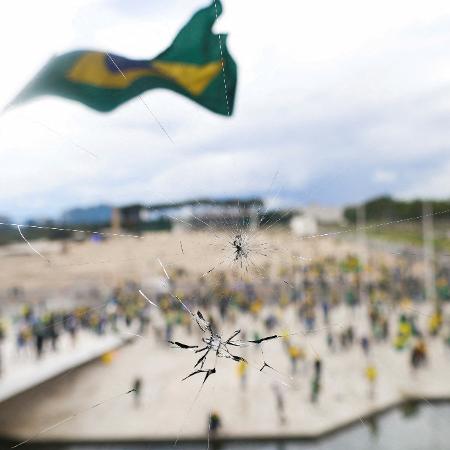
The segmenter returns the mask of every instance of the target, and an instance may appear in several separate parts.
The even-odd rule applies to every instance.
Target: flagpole
[[[368,264],[368,250],[366,228],[366,207],[364,202],[357,208],[357,227],[358,231],[359,253],[361,261],[361,270],[359,280],[359,293],[358,291],[360,305],[366,302],[366,292],[365,288],[366,280],[366,272]]]
[[[424,268],[425,296],[426,301],[430,300],[435,304],[437,299],[436,294],[435,274],[434,265],[435,256],[434,243],[433,211],[431,203],[428,201],[423,201],[422,205],[423,215],[422,227],[423,237]]]

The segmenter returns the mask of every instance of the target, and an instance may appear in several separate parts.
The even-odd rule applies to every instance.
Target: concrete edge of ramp
[[[351,428],[359,423],[365,424],[365,421],[382,415],[403,405],[408,402],[412,402],[432,404],[450,402],[450,395],[446,394],[442,396],[429,396],[426,398],[419,395],[404,395],[398,400],[382,406],[374,408],[363,415],[357,415],[353,418],[349,420],[343,420],[331,426],[325,426],[319,431],[307,433],[295,433],[287,432],[276,434],[266,434],[262,433],[255,435],[250,435],[238,434],[234,435],[222,433],[216,436],[210,436],[210,441],[218,443],[249,442],[286,441],[314,441],[324,439],[328,437]],[[173,444],[176,438],[172,436],[153,438],[136,436],[136,439],[111,439],[103,438],[86,440],[62,439],[51,439],[39,438],[33,439],[33,444],[38,447],[45,447],[45,445],[72,445],[119,444],[123,445],[130,444]],[[202,435],[183,436],[178,441],[178,445],[204,443],[207,439],[206,433]],[[6,444],[13,445],[22,439],[16,436],[2,436],[0,439],[0,444]]]
[[[101,357],[104,354],[121,347],[134,339],[129,337],[125,338],[116,336],[105,336],[92,348],[75,350],[61,357],[57,363],[53,362],[48,364],[44,361],[39,365],[30,370],[22,371],[7,379],[0,379],[0,403],[40,385],[69,371],[73,370]]]

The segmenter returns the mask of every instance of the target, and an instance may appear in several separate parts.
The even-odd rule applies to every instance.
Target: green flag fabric
[[[127,101],[150,89],[165,88],[183,95],[214,112],[224,115],[231,115],[233,110],[237,79],[237,67],[226,46],[226,35],[212,33],[212,27],[222,11],[220,0],[214,0],[211,5],[198,11],[180,31],[169,48],[151,60],[134,60],[106,52],[83,50],[74,51],[52,58],[18,95],[13,100],[7,107],[18,105],[43,95],[54,95],[78,101],[98,111],[110,111]]]

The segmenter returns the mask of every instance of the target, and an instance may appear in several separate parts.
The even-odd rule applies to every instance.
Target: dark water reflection
[[[253,442],[238,442],[218,444],[211,442],[210,450],[358,450],[450,450],[450,403],[417,404],[411,403],[372,419],[365,419],[364,422],[320,440],[314,441],[285,441]],[[153,450],[207,450],[206,442],[199,444],[189,444],[179,443],[176,448],[171,444],[126,444],[40,445],[26,445],[21,448],[25,450]],[[0,450],[9,449],[10,445],[0,443]]]

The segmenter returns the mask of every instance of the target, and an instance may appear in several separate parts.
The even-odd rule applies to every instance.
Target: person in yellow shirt
[[[241,389],[244,390],[246,389],[247,381],[247,374],[248,364],[245,360],[241,359],[238,363],[236,367],[237,373],[240,380]]]
[[[443,322],[442,316],[442,312],[440,309],[436,309],[436,310],[431,316],[429,319],[429,323],[428,324],[430,333],[432,336],[436,336],[438,334]]]
[[[369,399],[373,399],[375,395],[375,386],[378,375],[377,369],[373,362],[369,362],[365,370],[365,375],[367,380],[369,384]]]
[[[292,344],[289,344],[288,349],[289,359],[290,357],[292,370],[292,375],[295,375],[297,372],[297,367],[299,359],[303,356],[302,351],[300,347]]]

